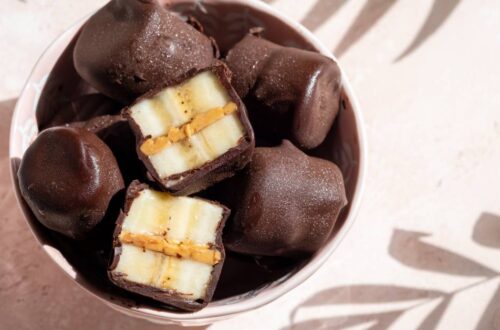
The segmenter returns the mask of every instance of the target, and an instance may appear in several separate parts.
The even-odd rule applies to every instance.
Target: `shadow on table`
[[[386,329],[405,313],[415,308],[431,302],[435,302],[435,307],[416,328],[423,330],[436,328],[450,304],[456,294],[476,288],[488,281],[500,279],[500,274],[495,270],[474,260],[425,241],[431,235],[419,232],[395,229],[388,248],[390,255],[402,265],[415,269],[455,276],[480,278],[475,283],[449,292],[420,288],[378,284],[343,286],[333,287],[317,293],[297,306],[290,315],[291,329],[342,329],[358,325],[366,325],[371,329],[379,330]],[[375,304],[383,308],[386,303],[401,303],[404,307],[387,307],[391,310],[381,312],[336,316],[296,322],[297,316],[301,309],[311,307],[336,306],[346,304],[354,305]],[[500,216],[484,212],[476,221],[472,236],[473,242],[488,248],[500,249]],[[491,329],[500,327],[498,316],[500,312],[500,285],[488,304],[481,317],[476,329]]]
[[[330,18],[334,16],[347,2],[347,0],[317,0],[300,23],[310,30],[314,32],[316,30],[324,23]]]
[[[364,5],[336,47],[334,53],[337,57],[341,57],[384,17],[397,2],[397,0],[368,0]],[[461,0],[434,0],[432,7],[425,21],[411,43],[407,47],[395,60],[396,63],[409,55],[418,48],[441,27],[450,16]],[[302,20],[301,23],[313,32],[337,13],[349,0],[317,0]],[[265,2],[271,3],[274,0],[269,0]]]
[[[500,249],[500,216],[489,213],[483,213],[477,221],[473,230],[472,239],[477,243],[481,245],[486,247]]]
[[[36,242],[25,222],[16,202],[10,180],[9,169],[10,163],[8,149],[10,123],[16,99],[0,101],[0,113],[3,119],[0,123],[0,170],[3,175],[0,178],[0,221],[2,225],[0,229],[0,248],[2,252],[0,262],[0,310],[1,328],[10,329],[99,329],[140,329],[145,330],[152,329],[189,329],[176,326],[157,325],[146,321],[129,317],[113,310],[85,292],[66,276],[48,257]],[[205,329],[207,327],[198,327],[190,329]]]

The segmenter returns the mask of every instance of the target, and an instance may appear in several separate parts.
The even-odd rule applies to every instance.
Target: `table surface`
[[[294,291],[255,312],[209,326],[209,329],[369,329],[500,329],[500,129],[500,2],[493,0],[350,0],[267,0],[271,5],[307,26],[336,54],[347,71],[362,106],[367,132],[369,165],[364,198],[356,223],[339,248],[316,274]],[[3,176],[0,180],[0,322],[5,329],[164,329],[177,328],[156,325],[124,316],[108,308],[72,283],[50,260],[36,244],[16,205],[8,173],[8,130],[15,102],[36,60],[51,41],[81,16],[104,4],[103,0],[71,1],[29,0],[1,0],[0,5],[0,113],[5,117],[0,123],[0,166]]]

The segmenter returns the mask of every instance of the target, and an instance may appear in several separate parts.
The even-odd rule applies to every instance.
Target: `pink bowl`
[[[81,276],[80,272],[70,264],[66,255],[52,244],[50,235],[42,229],[22,200],[17,190],[16,177],[18,163],[24,152],[36,135],[37,131],[35,112],[42,90],[50,73],[68,45],[85,21],[87,17],[78,22],[53,42],[44,53],[35,66],[19,98],[13,117],[10,135],[10,146],[11,172],[18,202],[35,237],[54,262],[77,283],[97,298],[113,308],[128,315],[145,319],[159,323],[179,323],[185,325],[200,325],[207,324],[253,310],[278,298],[296,287],[307,279],[324,263],[337,247],[353,223],[360,203],[365,173],[365,139],[360,108],[345,73],[342,71],[344,106],[329,137],[320,150],[322,156],[332,159],[338,164],[344,174],[349,204],[343,211],[327,244],[321,249],[302,267],[272,282],[248,292],[213,302],[204,309],[195,313],[181,313],[149,307],[144,305],[138,306],[121,301],[101,289],[90,281]],[[334,58],[330,52],[312,33],[296,22],[284,16],[271,7],[257,0],[206,0],[202,3],[238,5],[244,4],[257,20],[251,24],[259,24],[259,18],[266,17],[280,20],[278,25],[287,27],[292,30],[285,35],[273,24],[266,37],[276,42],[287,44],[302,43],[303,47],[313,48],[325,55]],[[242,18],[237,15],[227,15],[218,18],[224,20],[224,24],[240,24]]]

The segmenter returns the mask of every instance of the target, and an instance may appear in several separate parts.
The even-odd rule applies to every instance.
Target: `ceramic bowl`
[[[35,238],[56,264],[79,285],[100,300],[115,309],[131,316],[143,318],[157,323],[179,323],[185,325],[200,325],[207,324],[253,310],[282,296],[302,283],[324,264],[340,243],[353,223],[359,206],[363,188],[366,161],[364,133],[361,111],[344,71],[342,70],[343,93],[342,108],[331,133],[317,152],[320,156],[333,160],[338,164],[344,174],[349,204],[341,214],[330,239],[311,259],[287,274],[252,290],[211,302],[205,309],[194,313],[180,313],[151,306],[146,303],[136,304],[125,299],[120,299],[120,295],[110,289],[109,283],[103,283],[105,275],[97,279],[88,274],[93,272],[84,265],[76,264],[65,243],[58,242],[51,232],[42,227],[34,218],[17,191],[16,179],[17,167],[24,152],[38,132],[35,112],[42,90],[46,84],[50,73],[59,70],[61,79],[70,81],[71,87],[80,85],[70,79],[80,79],[71,75],[72,57],[66,58],[70,52],[66,51],[88,16],[75,24],[53,42],[44,53],[35,66],[19,98],[13,117],[10,136],[10,154],[13,183],[17,193],[17,198]],[[241,38],[250,25],[263,25],[267,27],[264,36],[277,43],[311,49],[333,58],[331,52],[312,33],[296,22],[286,17],[270,6],[258,0],[207,0],[195,2],[199,5],[204,4],[234,8],[234,13],[214,14],[215,19],[222,20],[230,41],[236,41]],[[211,19],[203,23],[209,30],[215,21]],[[246,8],[241,10],[243,4]]]

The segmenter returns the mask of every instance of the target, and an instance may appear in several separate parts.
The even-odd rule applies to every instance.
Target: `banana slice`
[[[208,69],[198,72],[178,85],[166,87],[159,91],[143,97],[124,112],[136,133],[138,154],[153,177],[169,191],[180,194],[189,194],[201,190],[214,183],[232,175],[248,163],[254,148],[254,135],[243,104],[229,83],[227,67],[220,64]]]
[[[144,295],[179,308],[192,311],[202,308],[210,301],[217,282],[224,259],[224,251],[221,239],[223,225],[229,213],[228,209],[217,203],[197,198],[174,196],[168,193],[155,191],[135,180],[128,189],[125,211],[118,220],[114,238],[114,257],[109,272],[110,280],[124,289]]]

